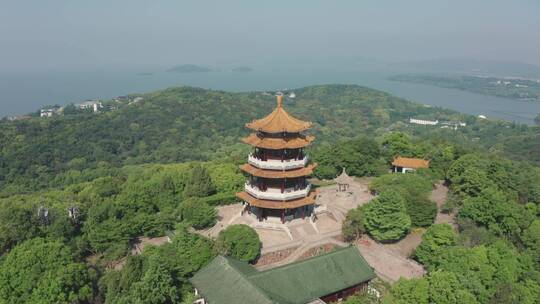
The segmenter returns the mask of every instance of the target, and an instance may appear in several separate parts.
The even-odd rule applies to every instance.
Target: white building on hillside
[[[428,120],[424,120],[412,118],[410,118],[409,121],[409,123],[413,124],[424,125],[438,125],[439,123],[439,121],[438,120],[434,121]]]
[[[52,117],[54,115],[54,111],[51,109],[41,109],[40,113],[40,117]]]
[[[92,109],[94,113],[99,112],[100,109],[104,107],[103,106],[100,100],[88,100],[84,102],[79,104],[74,105],[81,110],[88,109]]]
[[[54,107],[50,108],[44,108],[40,110],[40,117],[52,117],[55,115],[60,115],[62,112],[63,108],[61,107]]]

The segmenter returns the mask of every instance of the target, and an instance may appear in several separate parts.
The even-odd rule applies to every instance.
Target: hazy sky
[[[216,65],[285,62],[345,57],[365,57],[396,61],[418,60],[449,57],[465,57],[482,59],[527,62],[540,65],[540,0],[427,0],[281,1],[237,1],[233,0],[205,1],[94,0],[90,1],[58,0],[0,0],[0,69],[8,70],[56,69],[95,66],[128,66],[137,67],[191,63]]]

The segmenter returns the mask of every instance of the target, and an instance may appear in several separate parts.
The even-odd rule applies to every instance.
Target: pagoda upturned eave
[[[248,136],[242,139],[243,142],[252,146],[260,148],[271,149],[294,149],[303,148],[308,146],[314,141],[315,137],[313,136],[300,136],[288,138],[279,138],[261,137],[256,134],[257,133],[253,133]]]
[[[280,171],[282,170],[277,170],[261,169],[249,164],[240,165],[239,168],[243,171],[251,175],[264,178],[282,179],[283,178],[294,178],[306,176],[309,176],[313,174],[313,170],[316,168],[317,164],[311,163],[305,167],[298,169],[286,170]]]
[[[291,209],[305,206],[314,204],[318,193],[317,190],[313,190],[305,197],[301,198],[292,200],[284,201],[270,200],[258,199],[252,196],[248,193],[244,191],[235,194],[237,197],[253,206],[261,208],[276,209]]]

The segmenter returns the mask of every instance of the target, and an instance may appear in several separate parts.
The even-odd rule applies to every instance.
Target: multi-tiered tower
[[[248,163],[239,167],[250,176],[245,185],[245,190],[237,193],[237,197],[247,203],[247,210],[256,215],[260,221],[269,217],[280,217],[282,222],[296,218],[303,218],[312,214],[315,201],[316,191],[312,190],[307,178],[311,174],[316,165],[310,162],[304,150],[315,138],[304,134],[313,124],[294,118],[283,109],[283,95],[277,95],[277,108],[272,113],[265,117],[247,124],[246,127],[256,131],[242,140],[255,148],[248,158]]]

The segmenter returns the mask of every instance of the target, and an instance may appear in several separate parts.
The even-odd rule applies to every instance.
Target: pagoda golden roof
[[[285,132],[292,133],[296,133],[304,131],[308,129],[312,126],[312,123],[300,120],[292,116],[285,111],[282,105],[283,96],[277,96],[277,106],[272,113],[262,119],[256,120],[246,124],[246,127],[254,130],[259,131],[270,133],[280,133]]]
[[[297,169],[283,171],[275,170],[260,169],[250,164],[245,164],[240,166],[240,169],[245,172],[254,176],[266,178],[276,178],[274,179],[283,178],[295,178],[299,177],[308,176],[312,174],[316,166],[316,164],[311,163],[305,167]]]
[[[260,137],[256,133],[252,133],[247,137],[242,139],[243,142],[250,145],[261,148],[272,149],[293,149],[302,148],[307,146],[311,144],[315,138],[312,136],[300,136],[287,138],[287,137],[282,138],[278,138]]]
[[[263,208],[274,209],[291,209],[314,204],[316,199],[317,194],[317,190],[312,190],[306,197],[287,201],[282,201],[266,200],[258,199],[243,191],[235,194],[240,199],[248,203],[252,206]]]

